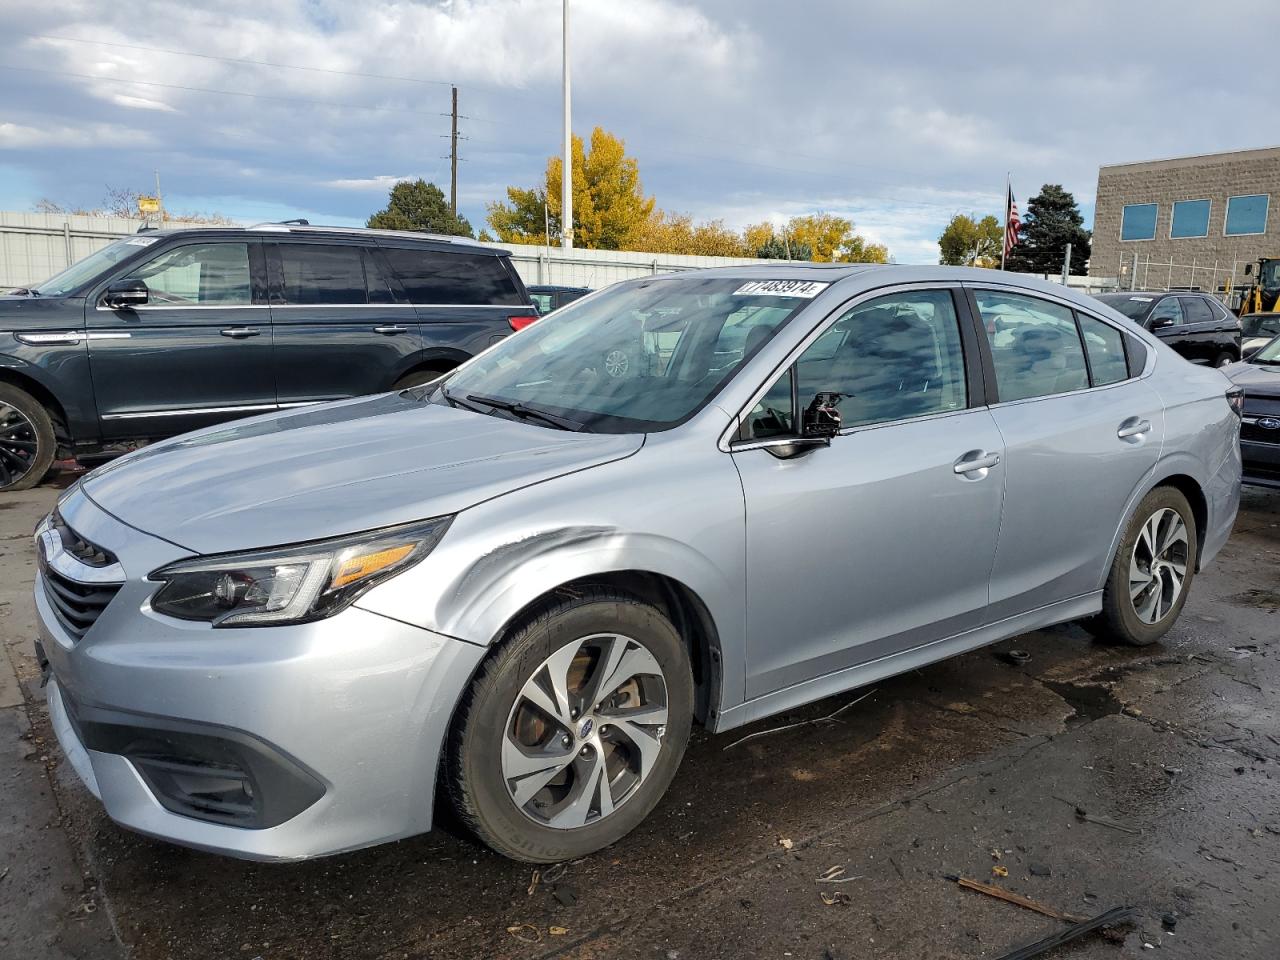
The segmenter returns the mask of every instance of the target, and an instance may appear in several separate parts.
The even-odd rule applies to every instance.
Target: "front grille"
[[[92,584],[75,581],[61,574],[47,564],[42,564],[45,594],[54,612],[62,626],[77,639],[82,638],[122,587],[119,583]]]
[[[50,517],[51,526],[61,540],[64,549],[86,565],[97,568],[105,567],[117,562],[117,558],[109,551],[92,543],[75,532],[65,521],[56,509]]]
[[[1256,423],[1244,422],[1241,426],[1241,439],[1250,442],[1273,444],[1280,444],[1280,428],[1265,429]]]

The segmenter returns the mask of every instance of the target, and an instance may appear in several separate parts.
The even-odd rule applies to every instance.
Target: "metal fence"
[[[1157,290],[1190,289],[1218,295],[1225,302],[1229,300],[1231,292],[1237,292],[1239,287],[1250,283],[1244,272],[1244,266],[1256,261],[1245,260],[1202,262],[1193,257],[1191,263],[1177,263],[1171,255],[1167,260],[1136,253],[1121,256],[1118,266],[1116,290]]]

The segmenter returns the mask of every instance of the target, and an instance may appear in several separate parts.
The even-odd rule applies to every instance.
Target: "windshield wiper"
[[[518,418],[528,420],[536,420],[554,428],[576,432],[583,430],[586,425],[581,422],[559,416],[519,402],[473,394],[468,394],[459,399],[472,403],[478,403],[507,412]],[[446,392],[446,399],[450,399],[450,395]]]

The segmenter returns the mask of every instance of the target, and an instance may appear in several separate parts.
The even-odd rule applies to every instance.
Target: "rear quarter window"
[[[417,304],[517,306],[524,304],[503,258],[476,254],[454,253],[424,249],[385,247],[386,256],[411,302]]]

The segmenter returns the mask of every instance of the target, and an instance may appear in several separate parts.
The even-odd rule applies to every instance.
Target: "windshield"
[[[133,237],[115,242],[98,250],[33,288],[33,292],[41,296],[65,296],[116,264],[137,254],[139,250],[157,241],[155,237]]]
[[[671,428],[692,416],[714,396],[746,358],[758,351],[774,334],[828,284],[805,281],[768,281],[684,276],[655,279],[608,290],[560,309],[467,364],[445,383],[438,399],[470,406],[469,399],[486,405],[475,409],[547,422],[545,414],[568,422],[568,428],[602,432],[647,432]]]
[[[1273,365],[1280,365],[1280,336],[1278,336],[1256,352],[1249,362]]]
[[[1140,320],[1151,308],[1155,297],[1118,293],[1101,295],[1096,298],[1109,307],[1134,320]]]
[[[1247,315],[1241,318],[1242,337],[1247,338],[1272,337],[1280,334],[1280,313]]]
[[[1268,289],[1280,287],[1280,259],[1272,259],[1264,262],[1259,271],[1259,281],[1261,286]]]

